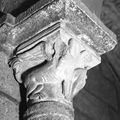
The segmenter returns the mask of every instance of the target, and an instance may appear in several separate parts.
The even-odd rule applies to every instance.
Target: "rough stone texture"
[[[19,86],[17,82],[17,80],[16,82],[13,76],[13,72],[9,67],[7,63],[7,57],[4,53],[0,52],[0,91],[2,91],[6,93],[15,99],[19,102],[20,100]]]
[[[13,102],[9,100],[5,97],[0,96],[0,120],[18,120],[19,118],[19,114],[18,116],[19,110],[18,105],[17,105]]]
[[[12,72],[9,68],[7,64],[7,56],[3,53],[1,51],[0,56],[0,120],[18,120],[18,119],[19,114],[18,109],[20,99],[19,88],[18,84],[15,80],[13,76]]]
[[[119,67],[120,45],[118,45],[113,51],[102,57],[102,61],[101,64],[92,69],[88,72],[88,76],[87,83],[84,89],[75,97],[74,101],[74,107],[76,108],[75,113],[76,116],[75,119],[78,120],[81,118],[81,120],[94,120],[98,119],[103,120],[120,120],[120,113],[119,106],[120,99],[118,94],[120,93],[120,85],[119,80],[120,74],[119,76],[120,71]],[[107,27],[113,31],[117,36],[118,43],[120,40],[120,9],[119,4],[120,6],[120,0],[104,0],[104,2],[102,8],[101,19]],[[75,103],[79,103],[79,109],[78,107]]]
[[[76,111],[74,111],[79,113],[76,115],[81,115],[79,116],[75,116],[82,119],[80,120],[88,120],[92,119],[90,115],[89,117],[86,113],[91,113],[91,115],[95,113],[94,117],[97,118],[96,115],[100,116],[100,119],[103,120],[111,120],[109,119],[115,120],[119,120],[117,113],[115,110],[117,109],[116,97],[115,88],[113,91],[113,85],[107,81],[105,83],[104,80],[97,81],[92,81],[93,77],[96,77],[94,76],[87,80],[90,80],[86,86],[86,89],[91,93],[86,92],[86,90],[84,90],[79,94],[79,98],[77,98],[77,100],[80,106],[84,106],[79,109],[75,106],[76,107]],[[0,98],[0,120],[18,120],[18,105],[16,106],[17,103],[16,98],[19,102],[20,99],[19,92],[19,86],[18,84],[13,77],[12,72],[13,71],[9,69],[6,63],[6,57],[4,53],[0,53]],[[104,4],[102,13],[101,18],[103,21],[107,26],[108,27],[117,34],[118,40],[120,39],[120,30],[119,4],[119,0],[104,0]],[[0,9],[3,10],[4,8],[4,11],[12,10],[11,8],[7,8],[7,4],[10,4],[5,2],[4,1],[5,8],[4,6]],[[23,0],[17,0],[19,1],[18,4]],[[16,0],[11,0],[12,5],[13,4],[12,2]],[[94,83],[93,85],[88,84],[90,83]],[[5,0],[1,0],[3,1],[0,1],[1,3]],[[114,81],[112,78],[110,81]],[[92,105],[90,101],[92,101],[93,104]],[[113,109],[111,111],[111,105]],[[110,107],[105,107],[107,105]],[[101,110],[105,109],[104,110],[104,111]],[[93,72],[94,74],[94,69]],[[107,88],[106,86],[107,83]],[[14,98],[16,99],[11,99]],[[84,100],[85,98],[85,102]],[[87,107],[87,111],[86,109]],[[108,113],[109,111],[109,115]]]
[[[66,27],[65,29],[69,28],[77,37],[81,34],[85,34],[90,38],[84,39],[86,38],[81,39],[92,48],[99,54],[102,54],[109,51],[109,50],[113,49],[116,44],[116,36],[108,29],[104,25],[95,15],[91,12],[90,11],[84,4],[77,0],[70,1],[66,1],[64,4],[64,1],[60,0],[56,0],[56,1],[49,5],[50,6],[45,6],[42,10],[38,10],[35,14],[31,15],[26,21],[20,23],[9,31],[7,35],[7,41],[9,41],[15,48],[15,45],[22,44],[23,42],[27,43],[28,40],[33,42],[37,41],[36,39],[34,40],[36,34],[38,37],[42,37],[39,35],[44,28],[44,27],[55,24],[56,22],[60,22],[62,21],[67,21],[63,23],[66,25],[60,25],[61,28],[61,26]],[[39,38],[39,40],[40,42],[41,38]]]
[[[19,86],[17,82],[15,80],[12,73],[14,73],[10,69],[7,64],[7,57],[4,53],[0,52],[0,120],[18,120],[19,118],[19,103],[20,99]]]

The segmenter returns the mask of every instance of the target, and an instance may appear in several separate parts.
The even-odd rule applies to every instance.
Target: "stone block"
[[[0,120],[19,120],[19,110],[18,105],[17,105],[13,102],[9,100],[5,97],[0,96]]]
[[[15,79],[13,75],[13,71],[8,67],[7,60],[7,56],[2,52],[0,52],[0,91],[1,91],[9,95],[19,101],[20,101],[19,85]]]

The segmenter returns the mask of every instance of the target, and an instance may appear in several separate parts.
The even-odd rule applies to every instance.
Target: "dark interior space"
[[[26,90],[23,84],[20,84],[20,91],[21,101],[19,105],[19,120],[23,120],[23,116],[26,110],[27,110],[26,99]]]
[[[43,0],[45,1],[41,0],[1,0],[0,5],[0,11],[4,13],[10,13],[14,16],[16,17],[22,13],[29,9],[34,5],[36,4],[36,8],[39,3],[39,7],[44,6],[44,5],[49,3],[55,0]]]
[[[32,6],[37,2],[40,0],[26,0],[22,3],[21,4],[21,5],[17,8],[12,11],[11,10],[11,14],[14,16],[17,16],[21,13],[25,12],[26,10]]]

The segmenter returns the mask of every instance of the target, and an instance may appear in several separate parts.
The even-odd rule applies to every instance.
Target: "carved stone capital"
[[[31,105],[37,103],[47,101],[45,102],[54,101],[61,103],[59,104],[64,104],[69,107],[70,107],[73,112],[72,100],[75,95],[83,88],[86,82],[87,74],[86,76],[87,70],[88,70],[93,67],[100,63],[100,56],[92,49],[81,41],[81,38],[88,39],[88,36],[84,35],[78,36],[78,38],[75,37],[68,34],[62,29],[59,30],[61,31],[57,31],[48,37],[48,41],[39,43],[39,44],[24,53],[18,55],[12,59],[11,64],[15,72],[16,79],[20,82],[23,82],[24,85],[27,90],[27,92],[26,99],[29,105]]]
[[[55,88],[53,86],[49,89],[53,89],[55,99],[57,99],[59,95],[58,93],[60,92],[60,98],[65,98],[69,101],[71,101],[73,97],[85,84],[86,74],[87,70],[95,66],[100,63],[100,56],[97,55],[94,51],[79,40],[80,38],[77,40],[76,38],[72,38],[72,36],[70,36],[64,33],[62,33],[63,31],[60,34],[56,32],[54,38],[51,35],[51,40],[56,39],[56,41],[42,42],[30,50],[23,54],[18,55],[18,56],[11,61],[13,69],[15,70],[16,79],[20,82],[24,82],[26,89],[27,87],[29,88],[28,93],[29,94],[40,84],[41,86],[45,84],[52,84],[56,87]],[[20,77],[23,73],[24,78]],[[65,36],[64,37],[63,41],[61,36]],[[28,87],[29,85],[30,83],[32,87]],[[50,99],[48,95],[48,100]],[[42,89],[42,87],[39,88]],[[28,73],[26,72],[29,71]]]
[[[104,26],[102,22],[93,14],[89,10],[81,1],[75,0],[55,0],[47,4],[33,12],[34,14],[28,17],[24,20],[18,23],[13,27],[13,25],[9,26],[10,27],[7,34],[7,40],[9,41],[4,46],[12,53],[9,60],[9,65],[13,68],[15,77],[19,83],[23,83],[27,91],[26,96],[26,100],[28,107],[24,118],[28,120],[47,120],[47,119],[51,120],[55,119],[56,120],[74,120],[74,110],[72,104],[72,100],[75,95],[83,88],[86,82],[87,75],[86,74],[88,70],[97,65],[101,62],[100,54],[101,55],[113,49],[117,43],[116,40],[116,36]]]

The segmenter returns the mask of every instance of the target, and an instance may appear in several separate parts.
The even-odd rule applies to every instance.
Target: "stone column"
[[[25,53],[21,54],[14,58],[13,59],[11,64],[12,66],[15,71],[16,78],[19,82],[23,82],[24,85],[27,90],[26,100],[28,107],[28,109],[25,115],[25,119],[30,120],[38,119],[43,120],[47,120],[47,119],[51,120],[55,119],[56,120],[60,119],[61,120],[73,120],[74,118],[74,110],[72,104],[72,100],[75,95],[83,88],[86,82],[87,75],[86,74],[88,69],[100,63],[100,57],[95,54],[94,51],[84,44],[78,40],[69,36],[61,31],[61,34],[55,35],[56,42],[52,43],[50,43],[54,41],[49,41],[48,43],[42,42],[30,50]],[[61,36],[64,36],[63,40],[62,40]]]
[[[31,16],[27,16],[23,21],[19,21],[20,17],[25,15],[22,14],[12,22],[8,19],[4,25],[4,27],[9,26],[9,30],[7,32],[7,42],[4,46],[8,51],[10,53],[9,58],[9,66],[13,69],[16,80],[20,83],[23,83],[25,87],[27,92],[26,94],[27,110],[24,116],[24,120],[74,120],[74,111],[72,103],[73,98],[84,86],[86,82],[87,75],[87,71],[101,62],[100,54],[101,55],[111,50],[115,47],[116,43],[116,36],[104,26],[102,22],[80,1],[74,0],[54,0],[56,1],[51,1],[40,8],[33,9],[34,7],[28,10],[28,12],[33,10],[33,13],[31,13]],[[12,16],[9,15],[12,21]]]

